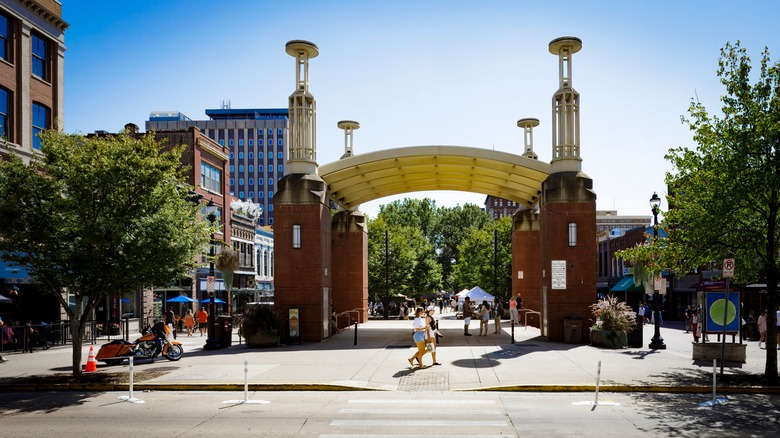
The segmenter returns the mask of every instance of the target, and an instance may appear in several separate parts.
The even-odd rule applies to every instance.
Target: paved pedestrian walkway
[[[469,338],[463,335],[463,321],[446,314],[438,316],[443,337],[440,341],[437,360],[443,365],[422,369],[410,368],[407,359],[413,355],[414,347],[411,338],[412,321],[372,320],[359,325],[356,336],[354,326],[321,342],[262,349],[249,349],[235,336],[232,347],[219,350],[202,350],[206,337],[179,335],[178,340],[184,343],[185,355],[180,361],[172,362],[163,359],[136,361],[134,371],[155,369],[167,373],[155,379],[136,384],[136,389],[225,389],[244,388],[244,361],[248,363],[246,377],[250,386],[257,390],[334,389],[356,389],[420,391],[480,390],[555,391],[592,390],[595,386],[600,363],[600,384],[602,390],[645,391],[711,391],[713,364],[692,361],[692,336],[685,333],[681,322],[667,322],[660,330],[667,346],[667,350],[649,350],[647,346],[653,334],[653,325],[644,326],[644,347],[616,350],[599,348],[583,344],[552,343],[541,337],[537,328],[515,327],[513,344],[509,322],[503,320],[501,334],[493,334],[494,326],[492,320],[488,336],[477,336],[479,324],[471,323]],[[65,346],[31,354],[5,353],[8,362],[0,364],[0,389],[4,378],[71,372],[71,347]],[[763,373],[766,354],[755,342],[747,342],[747,364],[729,363],[725,368],[725,374]],[[128,365],[110,366],[98,363],[98,373],[128,371]],[[88,344],[83,351],[83,361],[87,362]],[[425,355],[425,364],[432,363],[431,355]]]

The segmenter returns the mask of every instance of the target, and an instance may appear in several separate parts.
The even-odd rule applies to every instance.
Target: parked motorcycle
[[[129,357],[140,358],[154,358],[161,354],[162,356],[171,361],[177,361],[183,356],[183,348],[181,343],[177,341],[170,341],[166,335],[167,327],[163,322],[158,322],[154,326],[145,328],[142,332],[142,336],[134,342],[130,342],[122,340],[116,340],[101,346],[96,356],[96,360],[106,363],[108,365],[115,365],[119,364]]]

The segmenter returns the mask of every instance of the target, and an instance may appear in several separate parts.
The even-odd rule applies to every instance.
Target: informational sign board
[[[207,276],[207,291],[210,292],[215,292],[215,277],[213,276]]]
[[[738,291],[733,291],[728,293],[728,304],[725,300],[726,296],[726,292],[706,292],[705,302],[706,320],[705,329],[707,333],[723,333],[724,329],[723,325],[724,315],[726,318],[726,333],[737,333],[739,330],[741,319],[739,312],[739,307],[740,299]],[[728,309],[723,308],[727,303]]]
[[[551,288],[554,290],[561,290],[566,289],[566,260],[551,260],[551,270],[552,274],[551,283]]]
[[[296,338],[300,336],[300,328],[299,309],[295,308],[291,308],[289,311],[289,336],[292,338]]]

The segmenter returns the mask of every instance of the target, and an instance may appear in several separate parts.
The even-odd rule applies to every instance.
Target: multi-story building
[[[616,210],[597,210],[596,217],[597,232],[612,232],[615,230],[627,230],[639,227],[646,227],[651,225],[652,217],[651,215],[636,215],[634,216],[618,215]]]
[[[240,200],[253,202],[262,206],[262,215],[258,220],[258,226],[273,225],[273,196],[278,181],[284,174],[286,166],[286,141],[288,134],[288,109],[237,109],[223,108],[205,110],[209,120],[195,121],[179,112],[152,112],[145,128],[150,131],[182,130],[192,126],[198,127],[204,134],[219,144],[228,148],[230,156],[230,193]]]
[[[62,125],[64,117],[63,94],[64,75],[63,68],[65,47],[63,34],[69,25],[62,18],[62,6],[59,0],[0,0],[0,156],[18,155],[27,162],[42,148],[37,134],[43,130]]]
[[[512,216],[521,205],[517,202],[494,196],[488,195],[485,200],[485,211],[496,220],[503,218],[501,217]]]
[[[274,293],[274,286],[273,282],[274,274],[274,235],[272,227],[266,226],[256,228],[255,244],[257,275],[256,274],[257,295],[254,301],[273,301]]]

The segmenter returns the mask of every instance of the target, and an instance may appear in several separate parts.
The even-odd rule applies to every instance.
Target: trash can
[[[564,318],[564,343],[573,344],[577,344],[581,343],[582,320],[577,318]]]
[[[641,317],[637,317],[637,323],[630,331],[627,336],[627,342],[629,347],[640,348],[643,346],[643,321],[641,321]]]
[[[217,318],[215,334],[220,346],[224,348],[232,346],[232,316],[226,315],[221,315]]]

